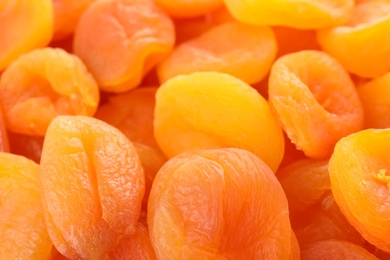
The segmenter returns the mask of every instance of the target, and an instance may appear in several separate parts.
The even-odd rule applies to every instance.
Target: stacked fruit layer
[[[390,2],[386,0],[206,0],[0,0],[0,259],[163,259],[390,259]]]

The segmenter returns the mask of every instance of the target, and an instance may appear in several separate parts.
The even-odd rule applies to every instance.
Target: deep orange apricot
[[[33,51],[27,54],[23,55],[4,71],[0,80],[0,100],[3,110],[7,127],[10,131],[23,134],[44,136],[47,128],[53,118],[59,115],[81,115],[92,116],[96,111],[99,101],[99,89],[93,77],[87,70],[85,66],[79,58],[60,49],[45,48]]]
[[[254,153],[267,163],[271,169],[275,171],[281,162],[284,152],[284,139],[281,129],[272,115],[266,100],[254,89],[242,81],[230,75],[216,72],[199,72],[188,75],[178,76],[164,83],[157,91],[154,124],[154,132],[157,142],[165,155],[170,158],[184,151],[195,149],[208,149],[230,147],[245,149]]]
[[[147,145],[159,151],[160,149],[155,139],[153,131],[153,126],[155,103],[155,96],[157,89],[156,87],[147,87],[145,88],[138,88],[130,91],[130,92],[109,97],[108,102],[99,107],[98,111],[96,113],[95,117],[108,123],[114,126],[123,132],[131,141]]]
[[[256,156],[248,151],[231,148],[189,151],[170,159],[158,172],[154,181],[150,195],[148,207],[148,221],[150,237],[158,259],[180,259],[184,256],[190,256],[194,259],[220,259],[224,258],[245,259],[286,259],[297,254],[291,252],[292,248],[297,250],[297,245],[292,245],[292,235],[288,214],[287,200],[279,183],[274,174],[265,163]]]
[[[53,40],[60,40],[65,38],[71,35],[74,31],[78,22],[80,16],[94,0],[52,0],[53,4],[54,16],[54,31]]]
[[[301,251],[301,260],[324,259],[348,259],[371,260],[377,260],[377,258],[362,247],[354,244],[350,242],[337,240],[329,240],[325,241],[321,241],[304,247]]]
[[[101,89],[110,92],[125,92],[139,85],[144,75],[169,54],[173,47],[174,43],[174,27],[170,18],[154,4],[153,0],[108,0],[106,1],[97,1],[91,4],[89,8],[84,12],[80,19],[75,32],[74,41],[74,51],[85,63],[95,77]]]
[[[52,0],[0,0],[0,40],[0,71],[4,70],[8,66],[21,55],[29,52],[37,48],[45,47],[51,40],[53,33],[53,23]]]
[[[46,229],[41,201],[41,191],[39,183],[39,165],[21,156],[0,152],[0,235],[1,239],[0,246],[0,255],[1,259],[32,259],[34,260],[47,259],[50,255],[52,244]]]
[[[390,178],[388,173],[390,169],[390,146],[388,141],[390,137],[390,129],[368,129],[350,135],[340,140],[335,147],[334,152],[329,162],[329,171],[331,182],[331,186],[334,197],[341,210],[348,220],[361,234],[366,240],[383,251],[390,253],[390,201],[389,190]]]
[[[129,140],[117,129],[99,120],[90,117],[80,116],[58,116],[51,123],[46,134],[42,154],[40,176],[42,189],[43,205],[47,228],[51,239],[60,253],[69,258],[99,259],[107,257],[107,253],[115,248],[123,236],[130,236],[134,234],[141,211],[141,205],[144,192],[145,179],[143,170],[135,148]]]
[[[390,127],[390,71],[382,76],[362,84],[357,88],[358,93],[361,101],[363,105],[364,110],[365,128],[386,128]]]
[[[334,146],[339,139],[349,134],[360,130],[363,126],[363,109],[354,85],[345,69],[332,57],[323,52],[317,51],[301,51],[280,57],[273,65],[269,79],[269,101],[271,109],[292,142],[309,157],[318,159],[330,157],[333,151]]]
[[[388,33],[390,29],[390,2],[376,1],[369,1],[358,4],[354,9],[351,18],[348,24],[341,26],[328,28],[318,31],[318,40],[324,51],[336,58],[348,71],[362,77],[373,78],[380,76],[390,70],[390,38]]]
[[[219,8],[223,6],[223,0],[155,0],[156,4],[169,15],[175,17],[179,17],[183,18],[190,17],[194,17],[206,14]]]
[[[216,71],[232,75],[250,84],[258,82],[266,76],[276,55],[277,49],[275,37],[272,31],[269,27],[250,26],[236,22],[229,22],[215,27],[198,37],[182,44],[176,47],[169,57],[158,66],[158,73],[161,83],[165,82],[171,78],[180,75],[187,75],[195,72],[206,71]]]

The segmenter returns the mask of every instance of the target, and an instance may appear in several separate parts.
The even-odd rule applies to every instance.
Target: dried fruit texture
[[[351,242],[358,245],[364,245],[366,242],[356,229],[352,226],[341,212],[330,191],[321,200],[301,214],[302,215],[291,216],[291,222],[300,245],[303,246],[320,241],[335,239]]]
[[[53,17],[51,0],[0,0],[0,39],[2,39],[0,42],[0,72],[8,66],[21,55],[38,48],[45,47],[51,40],[53,33]]]
[[[9,67],[4,72],[0,80],[0,100],[4,113],[7,128],[13,132],[29,135],[33,135],[44,136],[47,128],[51,121],[58,115],[85,115],[90,116],[94,114],[97,108],[99,101],[99,90],[93,78],[79,58],[60,49],[45,48],[36,50],[22,56]]]
[[[277,49],[275,37],[272,31],[269,27],[250,26],[236,22],[230,22],[215,27],[198,37],[194,39],[177,46],[168,58],[158,66],[158,72],[159,78],[162,83],[178,75],[186,75],[194,72],[207,71],[216,71],[232,75],[250,84],[258,82],[265,77],[269,70],[276,55]]]
[[[329,157],[332,153],[334,146],[339,139],[349,134],[360,130],[363,126],[363,109],[354,85],[348,74],[338,62],[327,54],[317,51],[302,51],[283,56],[272,65],[269,81],[269,102],[272,110],[292,142],[309,157],[317,159]]]
[[[138,223],[136,227],[135,234],[130,236],[126,236],[120,240],[118,246],[114,250],[109,253],[109,259],[116,260],[129,260],[138,259],[153,260],[157,259],[153,248],[150,239],[148,229],[142,224]]]
[[[332,240],[322,241],[304,247],[301,251],[301,260],[321,259],[325,260],[342,259],[370,260],[376,260],[377,258],[362,247],[346,241]]]
[[[0,109],[0,152],[9,152],[9,139],[7,133],[5,124],[3,114],[1,108]]]
[[[284,141],[282,131],[273,117],[266,101],[251,87],[244,82],[230,75],[214,72],[201,72],[183,76],[178,76],[168,81],[159,88],[156,95],[156,103],[154,125],[154,131],[156,139],[164,154],[169,158],[187,150],[196,149],[208,149],[228,147],[242,148],[252,152],[265,161],[272,170],[276,170],[282,159],[284,151]]]
[[[145,180],[145,192],[142,203],[143,210],[147,210],[147,205],[152,184],[157,173],[163,165],[167,160],[165,156],[160,152],[148,146],[141,144],[137,143],[133,143],[136,149],[138,155],[140,159],[143,170],[144,168]]]
[[[136,227],[141,211],[141,204],[144,193],[145,177],[136,150],[129,140],[117,129],[97,119],[81,116],[60,116],[53,120],[46,134],[41,161],[41,180],[45,218],[49,234],[59,252],[69,258],[100,259],[115,247],[122,236],[133,235],[136,231]]]
[[[95,117],[108,123],[120,130],[132,141],[147,145],[159,151],[160,149],[154,137],[153,128],[155,101],[155,94],[158,88],[154,87],[148,87],[146,88],[138,88],[131,91],[130,92],[109,97],[108,102],[99,107]]]
[[[321,201],[326,192],[331,189],[328,168],[328,161],[326,160],[303,159],[295,162],[279,170],[276,174],[283,188],[289,203],[289,210],[291,215],[300,215],[311,206]]]
[[[73,34],[79,19],[82,13],[86,10],[89,5],[96,0],[52,0],[54,13],[54,31],[53,40],[60,40],[65,38]]]
[[[287,201],[282,189],[274,174],[265,163],[248,151],[232,148],[190,151],[177,156],[168,161],[160,170],[156,176],[150,195],[148,209],[148,222],[151,240],[158,259],[180,259],[184,256],[190,256],[194,259],[216,259],[220,258],[249,259],[286,259],[293,254],[290,249],[296,248],[296,244],[292,246],[292,233],[289,221]]]
[[[10,148],[10,152],[18,155],[23,156],[39,164],[43,147],[44,137],[38,136],[31,136],[20,134],[9,132],[8,133]]]
[[[1,239],[0,248],[0,259],[33,259],[40,260],[49,257],[52,246],[49,236],[47,233],[41,203],[41,193],[39,185],[39,165],[23,157],[6,153],[0,153],[0,235]]]
[[[348,136],[340,140],[337,144],[329,163],[329,170],[331,182],[331,186],[334,197],[341,210],[349,221],[362,235],[367,241],[386,252],[390,252],[390,244],[389,240],[390,228],[390,203],[389,188],[390,178],[387,174],[390,151],[390,147],[388,140],[390,137],[390,130],[386,129],[382,130],[369,129]]]
[[[390,127],[390,71],[382,76],[368,82],[364,83],[360,86],[357,89],[360,99],[363,105],[364,110],[365,128],[386,128]]]
[[[316,30],[301,30],[288,27],[275,26],[271,28],[274,32],[276,38],[278,49],[277,57],[280,57],[287,54],[304,50],[320,50],[321,48],[317,41],[316,34]]]
[[[173,17],[185,18],[194,17],[206,14],[219,8],[223,6],[223,0],[155,0],[156,4],[163,10],[168,14]]]
[[[323,49],[328,53],[340,61],[343,66],[350,72],[362,77],[374,78],[380,76],[390,70],[390,38],[388,37],[390,28],[390,2],[372,1],[368,1],[357,5],[354,9],[352,17],[350,21],[347,25],[326,29],[318,31],[318,40]]]
[[[74,52],[83,60],[94,75],[98,82],[101,89],[110,92],[124,92],[138,86],[144,75],[169,54],[173,47],[174,43],[174,27],[170,18],[157,7],[152,0],[109,0],[105,1],[96,1],[84,12],[80,19],[75,32],[74,43]]]
[[[300,29],[315,29],[338,25],[346,23],[350,17],[354,4],[354,0],[337,0],[315,1],[291,1],[269,0],[262,1],[258,0],[247,1],[235,0],[224,0],[226,6],[234,17],[239,21],[250,24],[257,25],[266,25],[285,26]]]

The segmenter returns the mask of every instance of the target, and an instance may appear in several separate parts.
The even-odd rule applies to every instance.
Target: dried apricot
[[[253,154],[247,151],[233,148],[210,150],[200,150],[185,152],[169,160],[160,170],[157,174],[151,190],[148,208],[148,223],[152,243],[158,259],[181,259],[185,256],[190,256],[194,259],[215,259],[222,258],[249,259],[286,259],[297,254],[290,251],[297,250],[297,244],[292,241],[293,236],[289,222],[287,200],[279,183],[274,174],[265,163]]]
[[[45,48],[33,51],[27,54],[23,55],[4,71],[0,80],[0,99],[4,114],[7,127],[10,131],[23,134],[44,136],[47,128],[53,118],[59,115],[83,115],[90,116],[94,114],[97,108],[99,101],[99,89],[94,79],[79,58],[60,49]]]
[[[340,140],[337,144],[329,163],[329,170],[331,182],[331,186],[334,197],[341,210],[349,221],[361,234],[367,241],[386,252],[390,252],[390,244],[389,240],[390,228],[390,204],[389,187],[390,189],[389,164],[390,146],[388,142],[390,135],[390,130],[386,129],[381,130],[371,129],[367,129],[350,135]]]
[[[223,5],[223,0],[155,0],[156,4],[163,10],[168,14],[174,17],[179,17],[183,18],[190,17],[194,17],[206,14],[217,9]]]
[[[21,156],[14,155],[0,152],[0,235],[1,239],[0,248],[0,259],[31,259],[38,260],[48,258],[51,252],[52,244],[46,229],[41,201],[41,191],[39,183],[39,165]]]
[[[89,8],[84,12],[80,19],[75,32],[74,41],[74,51],[85,63],[96,79],[101,89],[110,92],[124,92],[138,86],[144,76],[158,63],[169,54],[173,47],[174,43],[174,27],[171,19],[154,4],[152,0],[109,0],[105,1],[97,1],[91,4]]]
[[[241,148],[252,152],[265,161],[272,170],[276,170],[282,159],[284,151],[284,141],[282,131],[273,117],[266,100],[259,95],[257,91],[242,81],[230,75],[216,72],[199,72],[188,75],[178,76],[164,83],[157,91],[154,124],[154,131],[157,142],[164,153],[168,158],[172,157],[184,151],[194,149],[207,149],[229,147]]]
[[[269,27],[250,26],[236,22],[229,22],[215,27],[196,38],[177,46],[168,58],[161,63],[158,68],[158,72],[159,78],[162,83],[178,75],[187,75],[195,72],[208,71],[216,71],[232,75],[250,84],[258,82],[266,76],[276,55],[277,49],[275,37],[272,31]]]
[[[129,140],[118,130],[102,121],[93,118],[81,116],[58,116],[50,125],[46,134],[41,160],[41,168],[40,172],[45,218],[49,235],[59,252],[69,258],[100,259],[116,247],[120,239],[124,236],[130,236],[134,234],[141,211],[141,204],[144,193],[145,177],[136,150]]]
[[[329,157],[333,151],[334,146],[339,139],[351,133],[361,130],[363,126],[363,109],[354,85],[345,69],[333,58],[325,53],[318,51],[301,51],[280,57],[272,66],[269,81],[269,102],[272,110],[277,117],[286,133],[293,143],[309,157],[318,159]]]

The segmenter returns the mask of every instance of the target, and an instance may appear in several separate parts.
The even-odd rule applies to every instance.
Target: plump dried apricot
[[[232,0],[224,0],[225,4],[234,17],[239,21],[250,24],[257,25],[272,25],[285,26],[300,29],[315,29],[342,24],[348,21],[354,4],[354,0],[335,0],[313,1],[297,1],[293,0],[289,1],[271,0],[254,0],[250,1]]]
[[[349,134],[360,130],[363,126],[363,109],[354,85],[345,69],[334,59],[325,53],[318,51],[302,51],[283,56],[273,64],[269,80],[269,102],[272,110],[279,120],[283,128],[293,143],[309,157],[318,159],[330,157],[334,146],[339,139]]]
[[[224,258],[245,259],[286,259],[292,254],[291,249],[296,248],[296,244],[292,247],[292,233],[289,221],[287,201],[280,185],[273,173],[266,164],[253,154],[247,151],[232,148],[189,151],[175,157],[168,161],[157,174],[150,195],[148,209],[148,222],[151,240],[158,259],[180,259],[184,256],[190,256],[194,259],[220,259]]]
[[[258,82],[265,77],[269,70],[276,55],[277,49],[275,37],[272,31],[269,27],[250,26],[236,22],[230,22],[215,27],[198,37],[182,44],[176,47],[169,57],[158,66],[158,73],[160,81],[163,82],[178,75],[190,74],[194,72],[207,71],[216,71],[232,75],[250,84]]]
[[[349,72],[357,74],[358,76],[371,78],[379,76],[389,71],[390,67],[390,38],[388,37],[390,28],[390,2],[374,1],[369,1],[357,5],[354,9],[352,16],[348,24],[341,26],[318,31],[318,40],[323,49],[328,53],[340,61],[340,62]]]
[[[51,253],[52,244],[46,229],[41,201],[41,191],[39,183],[39,165],[21,156],[14,155],[0,152],[0,235],[1,239],[0,246],[0,259],[34,259],[34,260],[47,259]]]
[[[381,130],[369,129],[348,136],[340,140],[337,144],[329,163],[329,170],[331,182],[331,186],[334,197],[341,210],[349,221],[362,235],[367,241],[386,252],[390,252],[390,244],[389,240],[390,228],[390,198],[389,194],[390,182],[389,174],[390,148],[388,141],[390,137],[390,130],[386,129]]]
[[[362,84],[357,88],[358,93],[364,109],[365,128],[386,128],[390,127],[390,71],[382,76]]]
[[[291,215],[298,215],[305,211],[308,207],[321,201],[326,192],[330,190],[330,182],[328,170],[328,160],[323,160],[303,159],[295,162],[281,169],[276,173],[285,193],[289,203],[289,210]]]
[[[100,259],[115,247],[123,236],[132,236],[136,231],[136,227],[141,211],[141,204],[144,193],[145,177],[136,150],[129,140],[117,129],[97,119],[81,116],[60,116],[53,120],[48,129],[43,147],[40,171],[45,218],[49,235],[59,252],[69,258]]]
[[[337,240],[328,240],[326,241],[321,241],[304,247],[301,251],[301,259],[303,260],[308,259],[306,260],[319,259],[345,259],[368,260],[377,260],[377,258],[362,247],[354,244],[350,242]]]
[[[0,109],[0,152],[9,152],[9,144],[8,137],[7,133],[4,119],[3,114],[1,108]]]
[[[97,108],[99,101],[99,91],[95,81],[79,58],[60,49],[45,48],[36,50],[22,56],[11,65],[3,74],[0,80],[0,100],[5,116],[6,126],[10,131],[23,134],[44,136],[46,130],[52,119],[58,115],[85,115],[90,116],[94,114]]]
[[[173,24],[169,17],[164,13],[154,4],[152,0],[109,0],[105,1],[97,1],[91,4],[89,8],[84,12],[80,19],[75,32],[74,43],[74,51],[86,64],[95,77],[101,89],[110,92],[124,92],[138,86],[141,81],[143,76],[155,66],[159,62],[169,54],[173,47],[174,43],[174,29]]]
[[[0,40],[0,72],[8,66],[21,55],[38,48],[45,47],[51,40],[53,33],[53,23],[52,0],[0,0]]]
[[[127,93],[115,95],[108,98],[108,102],[99,107],[98,111],[96,113],[95,117],[108,123],[122,131],[131,141],[147,145],[159,151],[160,149],[154,137],[153,128],[155,101],[155,94],[158,88],[154,87],[147,87],[145,88],[141,88],[135,89]]]
[[[217,9],[223,5],[223,0],[155,0],[156,4],[163,10],[168,14],[174,17],[179,17],[183,18],[200,16],[201,15],[206,14]]]
[[[90,4],[97,0],[52,0],[53,4],[54,16],[54,31],[53,40],[60,40],[65,38],[73,33],[75,29],[79,19],[81,15]]]
[[[196,149],[207,149],[229,147],[241,148],[252,152],[265,161],[272,170],[276,170],[283,156],[284,142],[282,131],[273,117],[266,101],[251,87],[244,82],[230,75],[216,72],[199,72],[188,75],[178,76],[168,81],[159,88],[156,95],[156,103],[154,125],[154,131],[156,139],[164,154],[169,158],[187,150]]]

